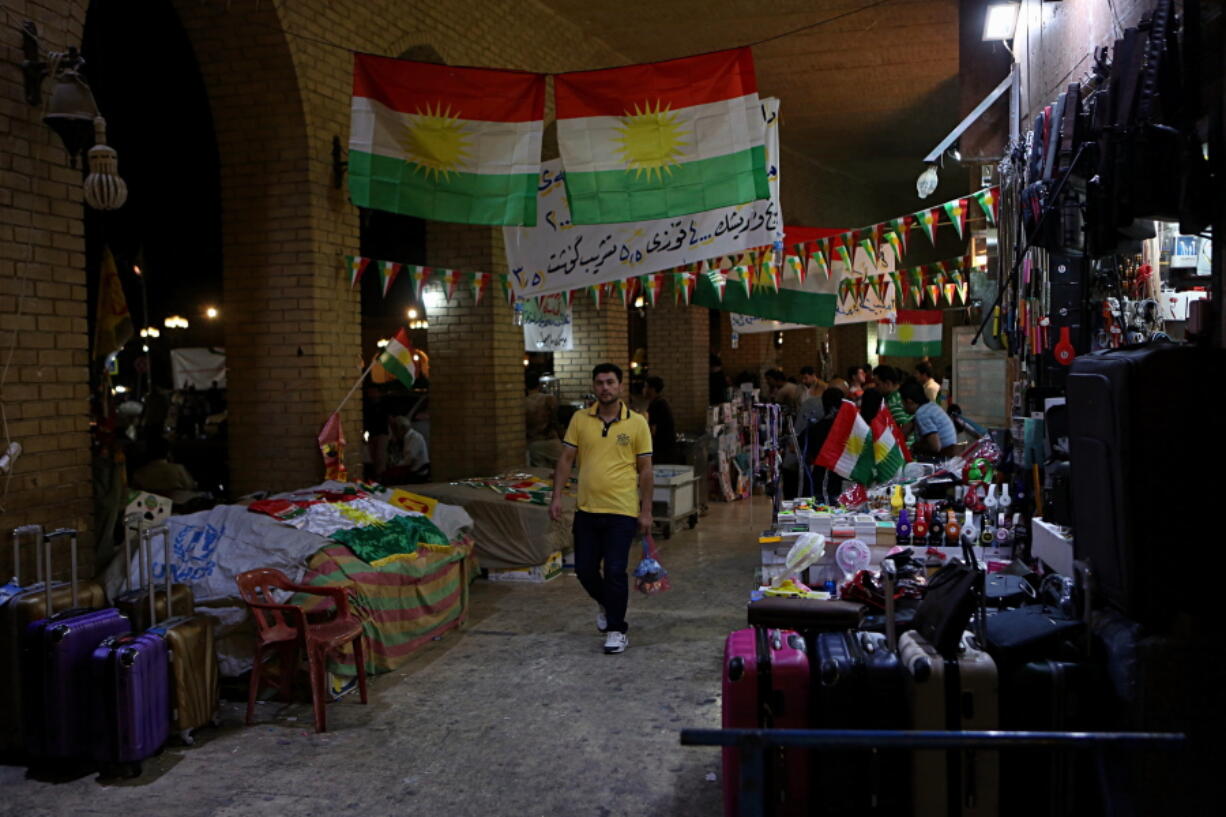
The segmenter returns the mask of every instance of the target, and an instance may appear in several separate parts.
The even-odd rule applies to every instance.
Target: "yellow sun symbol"
[[[676,114],[657,99],[654,110],[649,100],[640,107],[637,103],[632,113],[628,111],[621,121],[616,140],[622,144],[617,150],[628,166],[637,170],[638,178],[645,173],[650,178],[653,174],[660,180],[665,172],[671,175],[673,166],[678,164],[687,143],[681,139],[684,133]]]
[[[906,342],[913,341],[915,334],[915,330],[913,326],[909,324],[903,324],[898,327],[897,334],[900,341]]]
[[[417,169],[428,175],[432,173],[436,182],[441,175],[446,181],[452,172],[457,172],[470,156],[468,150],[470,146],[469,135],[449,105],[444,109],[441,102],[433,108],[427,103],[424,111],[420,109],[412,115],[403,135],[402,142],[408,161],[417,165]]]

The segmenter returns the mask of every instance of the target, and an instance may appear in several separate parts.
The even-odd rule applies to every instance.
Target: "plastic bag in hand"
[[[659,554],[652,538],[648,535],[642,537],[642,559],[636,567],[634,572],[636,589],[648,595],[666,591],[671,588],[671,583],[668,577],[668,573],[659,560]]]

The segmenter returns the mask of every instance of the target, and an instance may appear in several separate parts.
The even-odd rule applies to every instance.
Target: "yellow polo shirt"
[[[640,510],[638,483],[638,458],[652,455],[652,444],[649,426],[644,416],[630,411],[620,400],[617,418],[607,424],[598,415],[598,404],[573,415],[564,438],[564,444],[576,449],[580,467],[577,508],[590,513],[607,513],[638,517]]]

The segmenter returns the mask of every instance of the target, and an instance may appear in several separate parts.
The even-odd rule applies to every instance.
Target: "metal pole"
[[[683,729],[680,736],[682,745],[688,746],[783,747],[818,749],[984,749],[988,750],[1019,749],[1033,750],[1054,748],[1087,750],[1114,747],[1166,746],[1174,748],[1187,743],[1187,736],[1181,733],[1127,732],[1072,732],[992,730],[968,731],[740,729]]]

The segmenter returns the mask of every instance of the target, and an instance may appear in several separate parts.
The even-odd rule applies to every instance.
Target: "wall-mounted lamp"
[[[982,35],[982,41],[1011,41],[1015,35],[1020,9],[1020,2],[998,2],[989,4],[986,10],[984,27]]]
[[[32,107],[42,103],[42,81],[49,74],[55,83],[47,103],[43,121],[60,136],[69,155],[71,166],[76,167],[76,159],[86,147],[94,133],[94,121],[98,114],[96,102],[82,74],[85,64],[76,47],[70,47],[66,53],[48,53],[48,61],[44,61],[37,30],[33,22],[25,20],[22,30],[24,59],[22,63],[26,100]]]

